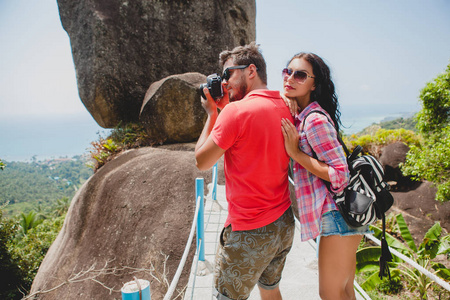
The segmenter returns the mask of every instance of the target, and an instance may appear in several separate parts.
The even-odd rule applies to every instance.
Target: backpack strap
[[[329,123],[333,125],[334,129],[335,128],[334,124],[330,119],[328,115],[322,111],[318,110],[313,110],[306,114],[307,115],[303,118],[302,131],[307,118],[307,117],[313,113],[318,113],[324,115],[327,119]],[[339,132],[336,131],[337,135],[337,138],[339,142],[343,148],[347,156],[348,158],[350,154],[349,151],[344,142],[343,142]],[[312,148],[311,146],[311,148],[313,151],[313,157],[314,155],[316,159],[317,157],[317,156]]]
[[[383,213],[381,214],[382,218],[382,226],[381,245],[381,253],[379,261],[379,265],[380,269],[379,274],[379,278],[382,279],[387,276],[389,277],[389,280],[391,280],[391,276],[389,267],[388,262],[392,262],[392,256],[390,252],[388,244],[385,237],[386,226],[385,223],[385,214]]]
[[[303,119],[302,128],[302,132],[307,118],[310,114],[317,113],[324,115],[327,119],[329,123],[333,125],[335,129],[334,124],[330,119],[327,114],[319,110],[313,110],[306,114],[306,115]],[[337,135],[337,138],[339,142],[343,148],[345,152],[347,157],[349,156],[349,151],[344,143],[341,138],[339,132],[336,131]],[[327,181],[323,180],[324,183],[330,193],[335,196],[335,194],[331,189],[331,183]],[[311,146],[311,149],[313,156],[318,161],[318,157],[313,148]]]

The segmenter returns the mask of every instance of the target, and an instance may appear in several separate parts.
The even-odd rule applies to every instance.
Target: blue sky
[[[257,42],[260,44],[268,66],[269,89],[282,89],[280,71],[294,54],[301,51],[313,52],[324,58],[331,67],[341,106],[343,124],[347,133],[355,132],[386,117],[394,117],[420,110],[418,99],[420,89],[444,70],[450,62],[450,1],[442,0],[423,1],[413,0],[380,1],[358,0],[341,1],[257,0]],[[0,0],[0,158],[7,160],[21,159],[35,155],[39,157],[83,154],[102,130],[91,117],[79,99],[69,39],[60,22],[56,0]]]

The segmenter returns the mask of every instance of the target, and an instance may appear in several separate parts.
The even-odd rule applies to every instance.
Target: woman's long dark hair
[[[338,134],[340,134],[339,130],[341,126],[340,116],[341,114],[339,108],[338,98],[335,92],[335,88],[334,84],[331,79],[330,70],[326,63],[320,57],[313,53],[306,53],[302,52],[297,54],[290,60],[288,64],[294,59],[299,58],[303,58],[311,64],[313,68],[315,84],[315,90],[311,92],[311,102],[317,101],[320,106],[329,114],[333,121]]]

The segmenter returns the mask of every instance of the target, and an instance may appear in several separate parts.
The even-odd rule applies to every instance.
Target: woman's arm
[[[310,122],[305,122],[304,126],[304,130],[308,143],[315,154],[316,159],[328,165],[328,174],[331,190],[337,194],[347,186],[349,179],[349,173],[346,155],[340,142],[337,136],[338,133],[332,124],[326,116],[321,114],[316,114],[317,118],[311,118]]]

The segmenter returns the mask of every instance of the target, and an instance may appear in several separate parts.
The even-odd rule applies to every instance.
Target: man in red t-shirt
[[[205,87],[204,92],[207,99],[202,99],[202,104],[208,115],[205,126],[197,143],[195,151],[197,167],[201,170],[206,170],[212,167],[223,154],[225,155],[226,194],[228,203],[228,216],[221,237],[221,242],[216,257],[214,278],[217,299],[247,299],[255,284],[259,286],[262,299],[281,299],[279,284],[286,257],[292,245],[294,232],[294,220],[290,204],[288,181],[288,170],[289,158],[284,147],[284,141],[281,130],[281,119],[286,118],[292,121],[292,117],[278,91],[271,91],[267,89],[266,63],[255,42],[220,54],[220,64],[223,69],[222,84],[224,92],[223,98],[214,101]],[[222,109],[219,116],[217,108]]]

